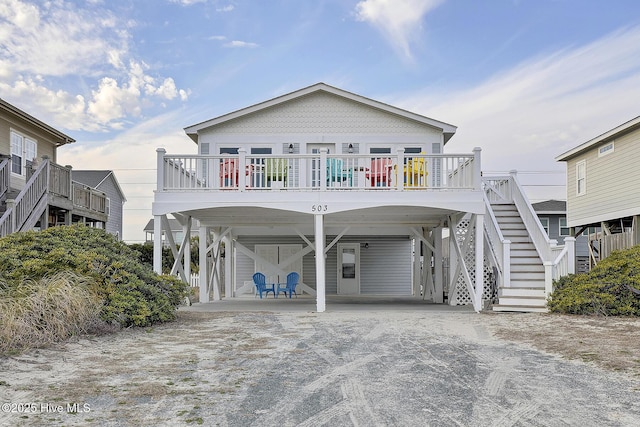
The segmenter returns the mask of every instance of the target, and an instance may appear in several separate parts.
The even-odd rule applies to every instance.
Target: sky
[[[0,0],[0,97],[77,140],[58,150],[58,163],[80,169],[113,170],[125,194],[123,239],[131,243],[145,240],[143,228],[151,217],[157,148],[164,147],[169,154],[196,154],[196,145],[183,133],[185,127],[321,82],[457,126],[457,134],[446,144],[445,153],[470,153],[474,147],[481,147],[484,174],[501,174],[515,170],[531,201],[565,198],[565,164],[554,161],[558,155],[640,115],[640,2],[634,0],[301,0]]]

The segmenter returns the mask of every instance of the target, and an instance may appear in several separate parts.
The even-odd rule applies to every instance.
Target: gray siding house
[[[558,245],[564,245],[566,237],[571,236],[570,229],[567,224],[567,218],[566,201],[553,199],[531,204],[536,213],[540,222],[547,233],[550,239],[558,241]],[[589,269],[589,255],[588,238],[587,233],[582,233],[576,237],[575,247],[576,263],[576,272],[587,272]]]
[[[556,157],[557,161],[567,162],[567,224],[572,230],[571,235],[578,235],[598,227],[602,230],[593,234],[589,237],[595,262],[606,257],[613,250],[627,248],[640,243],[640,170],[638,166],[640,159],[640,115]]]
[[[73,176],[74,180],[87,186],[95,188],[105,193],[106,197],[106,208],[108,216],[105,226],[106,231],[118,237],[122,241],[123,227],[123,206],[126,201],[125,196],[113,171],[107,170],[73,170]]]

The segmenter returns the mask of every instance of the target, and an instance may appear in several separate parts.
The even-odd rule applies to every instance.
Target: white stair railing
[[[558,246],[556,241],[549,238],[531,204],[518,181],[516,171],[511,171],[509,177],[489,177],[483,178],[485,193],[485,203],[489,204],[488,210],[492,213],[490,203],[513,203],[516,207],[534,246],[539,255],[545,269],[545,292],[548,297],[552,293],[552,282],[565,275],[575,273],[575,237],[566,237],[564,246]],[[511,262],[505,255],[504,261],[505,265]],[[489,235],[493,240],[498,241],[499,237]],[[509,281],[505,279],[505,286],[509,285]]]

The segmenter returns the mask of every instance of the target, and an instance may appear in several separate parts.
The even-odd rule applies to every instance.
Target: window
[[[560,217],[559,220],[559,235],[562,236],[570,236],[570,230],[568,226],[567,225],[567,221],[566,217]]]
[[[540,217],[539,219],[547,235],[549,235],[549,218],[545,217]]]
[[[11,163],[12,161],[11,171],[16,174],[24,176],[26,175],[26,166],[30,165],[37,156],[37,145],[36,141],[20,134],[14,131],[11,131]]]
[[[598,151],[598,156],[601,157],[610,153],[614,152],[614,143],[613,141],[600,147]]]
[[[576,164],[576,195],[582,195],[586,194],[586,160],[582,160]]]
[[[387,147],[385,148],[374,147],[370,148],[370,154],[390,154],[391,152],[391,148]]]

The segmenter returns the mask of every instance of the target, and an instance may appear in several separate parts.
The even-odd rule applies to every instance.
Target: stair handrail
[[[48,191],[49,166],[50,162],[49,159],[43,159],[42,163],[27,182],[23,190],[14,198],[13,214],[15,218],[15,227],[13,231],[19,231],[29,217],[34,208],[40,200]]]
[[[489,220],[484,222],[484,230],[488,244],[490,257],[491,260],[498,270],[498,287],[510,286],[510,241],[504,238],[486,193],[485,191],[483,195],[485,206],[485,210]]]
[[[0,199],[8,192],[9,188],[10,170],[10,166],[9,159],[2,156],[0,156]]]
[[[555,246],[544,229],[527,196],[521,186],[518,180],[516,171],[510,171],[511,183],[511,195],[514,203],[521,217],[534,246],[540,257],[543,262],[553,262],[552,246]]]

